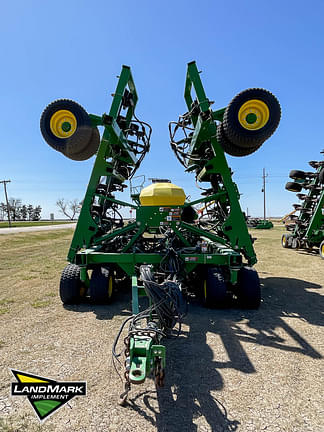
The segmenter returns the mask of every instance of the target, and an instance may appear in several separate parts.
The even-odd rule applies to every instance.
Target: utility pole
[[[11,180],[2,180],[1,182],[0,180],[0,184],[3,183],[4,187],[5,196],[6,200],[7,208],[8,219],[9,227],[11,227],[10,210],[8,199],[7,193],[6,184],[11,182]]]
[[[263,186],[262,191],[264,195],[264,222],[266,219],[266,177],[268,177],[268,174],[265,173],[265,168],[263,168],[263,177],[262,175],[263,181]]]

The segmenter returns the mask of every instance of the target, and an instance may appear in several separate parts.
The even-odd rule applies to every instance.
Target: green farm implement
[[[249,228],[262,229],[269,229],[273,228],[273,224],[270,220],[257,218],[248,218],[247,221],[247,225]]]
[[[309,164],[316,171],[308,172],[297,170],[292,170],[288,176],[293,180],[286,184],[287,191],[297,192],[297,196],[301,202],[293,205],[294,210],[284,218],[286,229],[291,232],[283,234],[281,241],[283,247],[287,248],[312,250],[315,247],[319,249],[320,257],[324,259],[324,160],[320,161],[310,161]],[[300,193],[304,188],[306,193]]]
[[[135,112],[138,98],[130,68],[123,65],[109,113],[100,116],[89,114],[79,105],[69,100],[59,100],[52,103],[45,109],[41,119],[42,135],[49,145],[73,160],[85,160],[96,154],[92,172],[68,255],[69,263],[63,271],[60,284],[60,294],[63,304],[73,304],[88,300],[94,303],[111,303],[121,286],[129,287],[132,298],[132,313],[124,323],[113,346],[113,358],[120,363],[121,352],[117,352],[119,337],[125,329],[128,335],[124,338],[125,374],[125,391],[121,397],[125,400],[131,384],[141,384],[147,376],[153,376],[158,387],[164,383],[166,354],[163,338],[175,334],[186,312],[187,299],[195,295],[207,307],[225,307],[230,300],[245,308],[259,308],[261,296],[258,274],[252,267],[257,261],[253,246],[239,202],[239,193],[226,160],[224,152],[234,156],[244,156],[255,152],[274,132],[280,122],[280,106],[276,98],[267,90],[255,88],[246,90],[237,95],[226,108],[211,110],[212,103],[206,96],[195,61],[188,64],[184,94],[187,110],[178,120],[169,124],[171,148],[186,171],[193,174],[202,191],[200,199],[189,202],[183,190],[166,179],[154,179],[152,184],[139,190],[131,186],[131,203],[119,198],[126,187],[125,181],[135,181],[134,175],[150,147],[151,128],[148,124],[138,119]],[[140,308],[139,296],[148,297],[147,309]],[[130,220],[125,220],[126,209],[136,216]],[[97,126],[104,128],[101,139]]]

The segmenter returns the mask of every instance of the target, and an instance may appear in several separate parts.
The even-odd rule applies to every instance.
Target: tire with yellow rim
[[[260,145],[273,134],[280,122],[281,112],[280,104],[274,95],[270,92],[264,89],[258,88],[250,88],[239,93],[230,103],[227,107],[224,113],[223,122],[224,131],[226,136],[230,142],[237,146],[245,148],[252,148]]]
[[[80,269],[78,265],[72,264],[68,264],[64,269],[61,276],[60,285],[60,297],[63,304],[77,304],[85,297],[87,289],[83,283],[80,278]]]
[[[100,136],[99,131],[97,127],[93,128],[92,129],[92,133],[91,138],[88,144],[85,149],[78,153],[73,153],[70,157],[66,154],[69,158],[74,160],[77,161],[81,161],[89,159],[92,156],[96,153],[99,147],[100,143]]]
[[[321,258],[324,259],[324,240],[323,240],[320,245],[319,248],[319,253]]]
[[[253,153],[259,149],[261,145],[258,145],[254,147],[248,148],[238,146],[229,141],[226,136],[223,128],[223,124],[221,122],[217,127],[216,137],[218,142],[226,153],[232,156],[240,157],[249,155]]]
[[[221,308],[226,305],[227,297],[227,289],[223,274],[220,268],[214,267],[208,267],[203,283],[203,288],[202,299],[204,307],[213,308]]]
[[[109,268],[105,267],[96,267],[93,271],[90,281],[90,285],[89,289],[90,295],[90,300],[96,304],[100,304],[104,303],[106,304],[111,302],[113,297],[114,284],[114,280],[112,272]]]
[[[239,270],[238,275],[238,280],[236,290],[237,299],[239,304],[242,308],[249,309],[258,309],[260,305],[261,301],[261,289],[260,282],[258,274],[255,269],[248,267],[244,267]]]
[[[287,182],[285,186],[285,189],[292,192],[300,192],[302,189],[302,185],[300,183],[296,182]]]
[[[281,240],[281,244],[283,248],[289,248],[290,246],[289,236],[290,237],[291,237],[290,235],[285,233],[284,235],[283,233]]]
[[[40,127],[43,138],[51,147],[72,159],[74,154],[79,154],[86,149],[92,137],[92,130],[90,117],[82,107],[74,101],[66,99],[61,99],[53,102],[46,107],[42,114],[40,121]]]

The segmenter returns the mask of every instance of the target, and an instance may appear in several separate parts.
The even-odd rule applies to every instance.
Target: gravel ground
[[[18,236],[15,245],[16,260],[26,268],[15,272],[7,256],[0,267],[2,305],[7,309],[0,316],[0,431],[58,431],[77,432],[132,431],[188,432],[193,431],[324,432],[323,375],[323,263],[319,256],[280,248],[281,226],[272,230],[252,232],[258,239],[255,244],[259,260],[257,266],[263,287],[263,301],[259,311],[245,311],[237,309],[219,310],[204,309],[196,302],[191,303],[182,334],[177,340],[167,341],[167,373],[165,387],[157,391],[151,379],[141,385],[132,387],[128,407],[118,406],[119,395],[122,390],[121,382],[111,366],[111,346],[121,323],[130,312],[130,293],[120,292],[116,302],[109,306],[82,305],[63,308],[56,294],[60,268],[64,267],[64,257],[70,241],[71,231],[53,232],[49,242],[39,235],[33,243],[20,245]],[[75,398],[40,425],[27,399],[22,397],[10,397],[10,384],[13,380],[9,367],[56,380],[87,381],[88,396]],[[45,275],[28,279],[36,265]]]

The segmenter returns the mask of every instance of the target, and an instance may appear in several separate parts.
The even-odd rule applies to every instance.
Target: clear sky
[[[57,98],[67,98],[77,101],[90,113],[101,115],[109,110],[111,99],[122,64],[131,66],[139,97],[137,115],[153,127],[151,150],[137,172],[148,177],[169,178],[193,198],[199,195],[193,175],[185,174],[169,147],[168,123],[186,110],[183,95],[187,62],[196,59],[208,98],[215,100],[214,109],[225,107],[238,92],[248,87],[264,87],[274,93],[281,103],[282,117],[280,125],[275,134],[253,155],[239,158],[227,157],[240,191],[242,208],[249,208],[249,213],[256,216],[263,213],[262,178],[262,167],[267,169],[268,215],[279,216],[292,211],[291,204],[297,200],[294,194],[284,190],[290,169],[309,169],[308,160],[318,160],[324,145],[324,30],[323,26],[324,2],[291,0],[206,1],[181,0],[169,1],[139,0],[135,1],[83,0],[17,0],[1,2],[0,49],[1,56],[0,79],[0,140],[1,144],[0,179],[12,179],[8,186],[9,196],[22,199],[24,203],[39,204],[43,207],[42,218],[48,218],[51,211],[60,216],[54,202],[59,198],[83,198],[95,158],[82,162],[75,162],[50,148],[42,139],[39,129],[39,118],[45,106]],[[3,187],[0,191],[0,201],[4,201]]]

